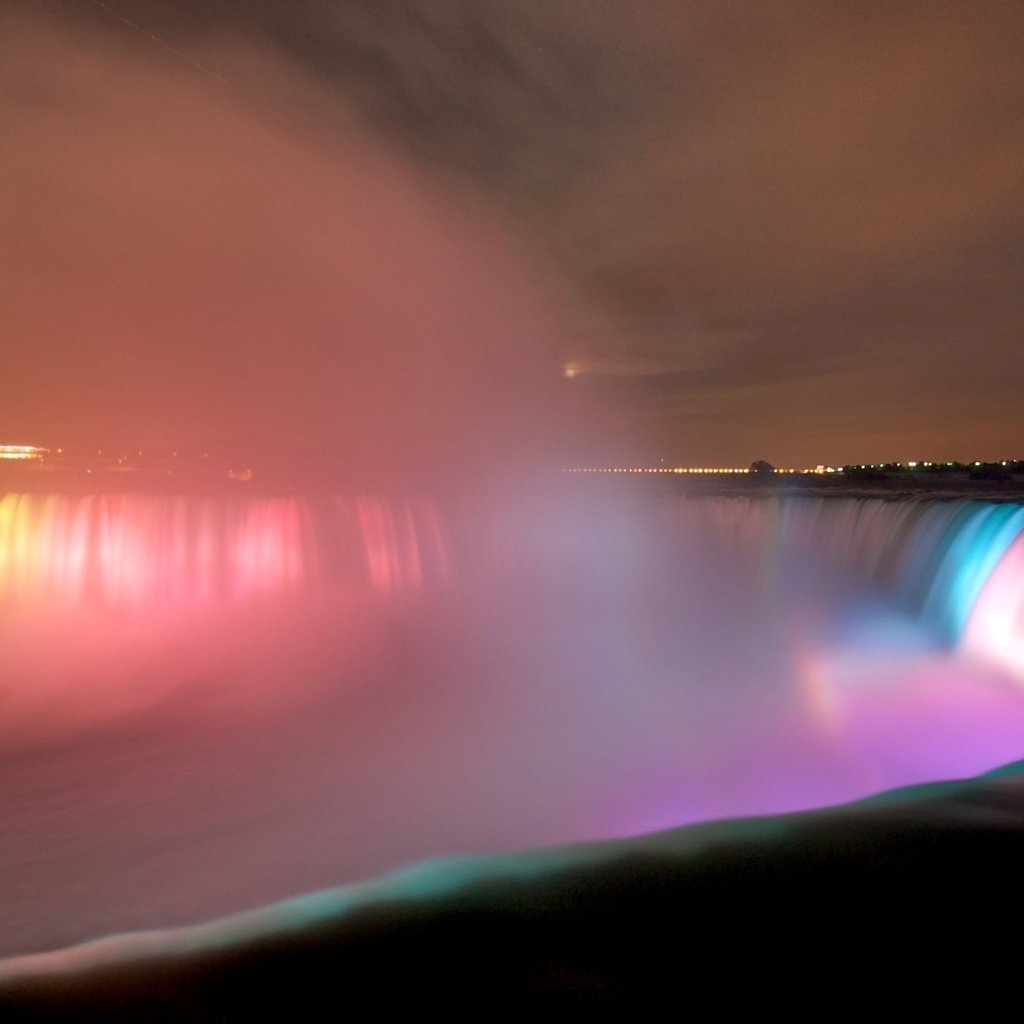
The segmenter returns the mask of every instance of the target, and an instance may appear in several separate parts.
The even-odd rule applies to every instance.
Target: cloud
[[[903,1],[886,4],[807,3],[539,4],[532,0],[358,3],[121,0],[107,5],[159,37],[159,44],[93,5],[51,1],[42,7],[95,46],[121,53],[127,80],[160,74],[171,109],[182,90],[208,93],[212,84],[168,46],[223,77],[243,119],[275,112],[278,126],[317,139],[323,162],[335,160],[354,133],[391,152],[415,180],[466,189],[514,227],[526,249],[548,260],[549,281],[565,276],[588,306],[593,327],[556,331],[547,340],[556,366],[570,360],[623,385],[626,406],[634,378],[664,377],[660,391],[679,399],[659,403],[658,443],[688,436],[687,408],[740,389],[764,395],[737,413],[753,433],[774,402],[794,398],[792,429],[775,439],[794,459],[821,426],[801,414],[824,372],[844,417],[880,418],[906,432],[905,414],[863,385],[865,366],[881,360],[920,419],[940,430],[938,394],[981,417],[984,400],[964,401],[962,376],[934,372],[922,391],[919,361],[953,365],[969,345],[977,367],[1018,371],[1021,358],[1007,343],[1007,327],[1024,316],[1024,272],[1016,255],[1024,242],[1019,200],[1024,144],[1016,4]],[[1000,414],[1000,445],[1017,436],[1017,418]],[[965,425],[964,444],[989,443]],[[77,90],[65,90],[61,103],[82,103]]]
[[[68,21],[7,17],[4,26],[5,83],[0,223],[11,257],[2,273],[7,398],[0,412],[2,433],[52,443],[267,447],[333,449],[361,480],[381,469],[406,480],[508,456],[532,457],[554,434],[546,394],[559,383],[556,352],[563,317],[555,289],[538,281],[496,220],[472,195],[452,194],[377,143],[340,98],[280,50],[224,28],[191,40],[160,29],[161,45],[121,22],[84,24],[80,13]],[[215,79],[176,55],[179,50],[217,73]]]

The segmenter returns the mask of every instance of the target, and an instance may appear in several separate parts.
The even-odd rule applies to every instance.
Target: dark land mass
[[[594,1009],[630,1013],[666,1008],[722,1012],[773,1010],[797,1017],[884,1006],[895,1012],[954,1006],[969,998],[975,1014],[1010,995],[1018,972],[1008,970],[1015,948],[998,925],[1017,916],[1024,841],[1024,762],[972,780],[896,791],[856,803],[815,812],[699,825],[643,838],[503,858],[472,858],[430,865],[409,885],[409,874],[323,896],[321,914],[311,915],[295,901],[247,922],[245,916],[206,927],[108,940],[63,953],[0,963],[0,1013],[8,1021],[231,1021],[340,1018],[355,1009],[473,1012]]]
[[[475,478],[447,468],[432,480],[428,477],[409,481],[376,479],[347,469],[342,460],[306,454],[292,463],[285,458],[265,460],[238,458],[218,453],[119,455],[115,451],[100,458],[79,455],[52,457],[40,461],[0,462],[0,493],[136,493],[226,495],[334,494],[357,491],[400,492],[411,484],[414,489],[430,491],[431,483],[450,491],[453,478],[460,481],[457,489],[472,493]],[[546,483],[554,489],[564,485],[584,493],[621,494],[625,489],[659,494],[772,496],[809,495],[825,497],[934,498],[1024,502],[1024,463],[1014,461],[1008,468],[996,463],[937,469],[842,470],[831,473],[733,473],[693,474],[637,472],[571,472],[543,471],[530,475],[530,486]],[[518,467],[503,473],[498,468],[490,480],[504,480],[514,491]]]
[[[970,469],[945,472],[907,472],[866,475],[837,472],[829,474],[806,473],[780,474],[764,477],[747,474],[678,475],[674,474],[572,474],[573,485],[583,491],[614,493],[627,489],[643,490],[655,494],[675,494],[687,496],[746,496],[750,497],[799,496],[850,498],[877,498],[887,500],[957,499],[962,498],[990,501],[1024,502],[1024,474],[1014,472],[992,477]]]

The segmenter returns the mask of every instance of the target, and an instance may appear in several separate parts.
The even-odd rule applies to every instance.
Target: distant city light
[[[569,467],[563,469],[563,473],[580,474],[636,473],[643,474],[724,475],[750,474],[755,471],[747,467],[692,466],[680,467],[642,465],[638,466]],[[783,475],[817,475],[842,474],[848,469],[857,469],[859,464],[844,465],[831,465],[819,464],[808,468],[774,468],[773,473]],[[953,467],[961,464],[952,462],[940,463],[918,460],[905,463],[896,462],[892,463],[860,464],[858,469],[898,470],[918,469],[924,467]],[[1021,460],[1002,460],[1002,466],[1021,466]],[[971,466],[982,466],[980,461],[963,464],[965,468]]]
[[[42,470],[59,473],[80,472],[92,461],[87,471],[151,474],[158,471],[172,473],[169,464],[172,459],[176,467],[182,454],[176,451],[165,454],[151,452],[143,463],[144,452],[139,449],[124,450],[118,454],[109,451],[104,464],[98,464],[92,459],[86,460],[84,453],[66,455],[63,448],[48,449],[38,445],[0,445],[0,460],[39,463]],[[573,474],[609,474],[613,473],[741,476],[771,472],[778,475],[840,475],[858,468],[857,464],[818,464],[810,468],[772,467],[760,460],[751,466],[668,466],[664,458],[659,457],[656,464],[565,467],[561,472]],[[1004,459],[1000,461],[938,462],[911,460],[904,462],[860,463],[859,469],[896,473],[919,470],[926,468],[935,470],[956,469],[964,471],[985,466],[1002,466],[1015,473],[1024,471],[1024,459]],[[247,482],[253,479],[253,470],[244,464],[233,466],[229,463],[219,470],[232,482]],[[578,363],[567,363],[564,368],[565,375],[570,378],[583,372]],[[184,456],[188,461],[212,459],[209,451]],[[96,456],[103,460],[103,449],[97,449]]]
[[[563,473],[580,474],[636,473],[647,474],[748,474],[752,471],[746,467],[678,467],[656,466],[612,466],[608,467],[572,467],[564,469]]]
[[[17,460],[37,460],[42,459],[45,454],[48,454],[49,450],[44,448],[24,445],[0,445],[0,459]]]

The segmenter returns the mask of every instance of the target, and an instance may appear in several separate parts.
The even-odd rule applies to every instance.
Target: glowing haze
[[[819,806],[892,786],[971,774],[1019,757],[1024,720],[1021,662],[1011,614],[1021,606],[1021,509],[982,503],[717,499],[574,503],[526,496],[479,507],[476,519],[439,524],[429,508],[364,500],[330,509],[288,499],[169,498],[157,495],[6,498],[0,509],[0,746],[3,750],[0,955],[44,949],[128,929],[189,923],[319,888],[360,880],[423,858],[630,835],[705,819]],[[966,619],[969,649],[951,652],[938,637],[954,639]],[[908,599],[902,609],[884,596],[885,588]],[[458,525],[448,545],[437,532]]]
[[[904,456],[872,445],[937,446],[910,456],[1005,457],[1019,435],[1020,133],[1009,125],[1021,78],[1013,7],[997,4],[678,4],[261,0],[43,0],[0,8],[3,83],[0,212],[4,444],[216,448],[299,465],[317,486],[293,495],[7,495],[0,504],[0,746],[3,753],[0,954],[46,948],[111,931],[182,923],[374,874],[423,857],[624,835],[709,817],[810,807],[894,785],[977,771],[1019,756],[1024,712],[1011,608],[1019,609],[1020,510],[883,503],[663,505],[631,492],[601,493],[602,478],[542,473],[661,446],[674,465],[816,464]],[[872,566],[929,586],[922,622],[896,607],[855,572]],[[719,546],[699,522],[707,511],[742,541]],[[1005,667],[945,647],[967,622],[968,649]]]
[[[330,438],[353,461],[405,462],[514,445],[573,449],[573,465],[664,458],[681,465],[745,465],[760,456],[779,464],[1014,457],[1021,424],[1014,382],[1020,373],[1022,88],[1017,4],[904,0],[888,4],[625,4],[606,0],[580,5],[460,0],[444,4],[198,0],[46,0],[2,7],[5,87],[0,215],[10,257],[1,271],[6,392],[0,431],[9,443],[88,437],[132,444]],[[551,400],[572,420],[578,405],[603,409],[607,430],[574,435],[542,413]],[[588,315],[565,315],[563,282],[581,296]]]
[[[407,487],[496,464],[552,447],[551,393],[560,373],[557,357],[566,304],[533,274],[505,233],[467,192],[451,195],[370,141],[341,103],[273,50],[221,41],[214,59],[225,78],[215,78],[137,33],[113,31],[105,18],[71,26],[4,12],[3,48],[14,103],[5,107],[2,218],[10,253],[0,278],[4,315],[5,389],[0,435],[39,443],[211,448],[301,461],[309,452],[346,485],[385,481]]]

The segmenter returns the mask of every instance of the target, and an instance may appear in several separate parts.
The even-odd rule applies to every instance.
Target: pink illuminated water
[[[112,931],[183,923],[367,876],[425,857],[630,834],[707,818],[798,809],[853,798],[893,786],[969,774],[1021,757],[1024,750],[1024,692],[1018,680],[1024,560],[1019,508],[978,503],[724,498],[660,503],[517,499],[445,515],[426,501],[6,495],[0,502],[0,812],[0,953],[41,949]]]
[[[264,595],[331,585],[366,586],[380,590],[418,589],[429,578],[443,579],[447,571],[447,552],[436,509],[428,502],[392,502],[370,497],[314,502],[296,498],[204,499],[129,494],[73,496],[64,495],[8,494],[0,496],[0,599],[17,604],[36,603],[67,606],[85,603],[124,607],[189,606],[223,599],[242,603]]]

